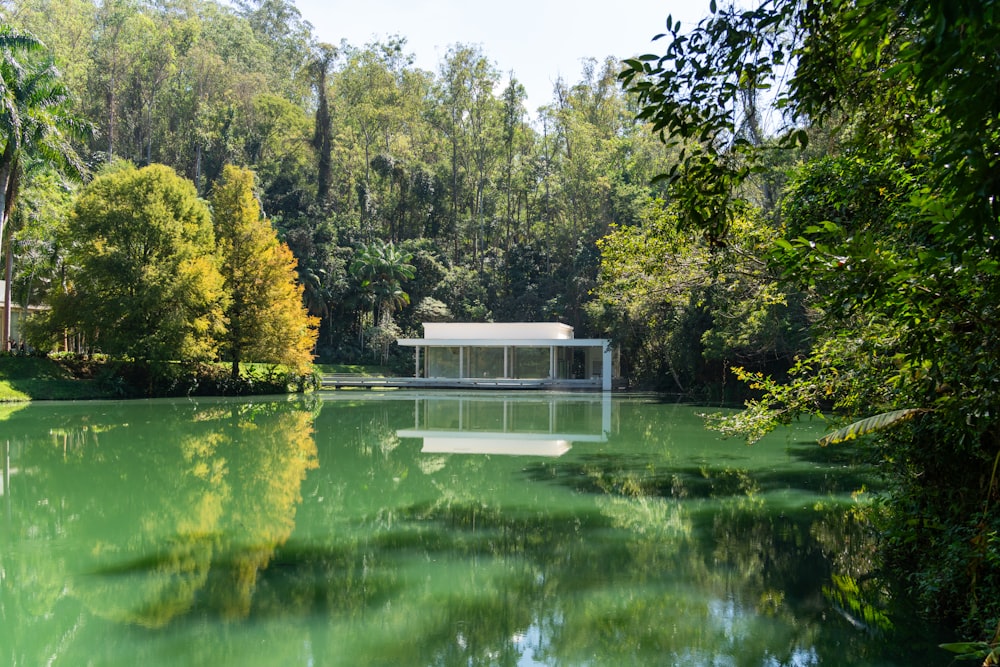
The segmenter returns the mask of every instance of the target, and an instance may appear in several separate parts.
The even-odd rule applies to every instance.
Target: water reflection
[[[476,394],[458,396],[439,393],[413,397],[413,428],[396,430],[400,438],[422,438],[422,452],[535,456],[558,457],[568,452],[574,442],[606,442],[611,429],[611,394],[537,394],[506,395]]]
[[[296,402],[232,402],[220,403],[152,403],[127,405],[99,404],[53,408],[44,420],[6,420],[3,445],[14,465],[5,463],[4,495],[10,514],[4,529],[6,543],[0,561],[4,639],[12,664],[34,665],[50,662],[52,650],[70,665],[90,662],[73,650],[90,651],[88,642],[38,643],[46,634],[43,627],[59,618],[70,637],[99,620],[150,629],[163,628],[199,607],[211,606],[224,618],[246,618],[260,573],[293,530],[302,480],[318,464],[311,425],[316,411]]]
[[[395,392],[391,395],[343,393],[317,403],[229,401],[29,407],[1,422],[0,444],[7,443],[3,496],[8,507],[0,554],[0,664],[190,665],[901,665],[938,664],[927,629],[909,624],[892,587],[878,576],[872,534],[856,492],[875,482],[869,472],[842,459],[819,461],[796,431],[749,449],[705,434],[694,409],[632,398],[426,395]],[[427,438],[484,436],[573,443],[561,456],[472,456],[427,450]]]

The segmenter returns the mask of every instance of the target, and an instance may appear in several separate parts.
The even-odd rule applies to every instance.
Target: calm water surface
[[[812,444],[822,427],[805,423],[750,448],[705,432],[697,409],[637,396],[341,392],[302,400],[200,400],[0,406],[0,665],[208,665],[795,665],[948,665],[950,658],[934,646],[944,639],[908,616],[906,603],[874,569],[872,538],[858,514],[878,480],[852,460],[853,450]]]

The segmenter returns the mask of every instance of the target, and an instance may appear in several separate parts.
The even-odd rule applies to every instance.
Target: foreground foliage
[[[773,149],[823,140],[826,156],[810,156],[797,167],[772,220],[779,235],[766,259],[785,290],[801,293],[810,307],[812,345],[784,379],[749,370],[738,370],[762,395],[722,428],[754,438],[800,415],[833,412],[856,424],[853,433],[881,426],[870,445],[892,485],[882,553],[905,574],[925,614],[952,621],[983,637],[993,637],[1000,611],[1000,518],[997,464],[1000,459],[998,312],[1000,305],[1000,264],[996,261],[1000,98],[980,85],[998,65],[999,39],[992,25],[996,2],[951,4],[913,0],[804,3],[776,0],[747,11],[722,10],[685,36],[669,21],[666,54],[631,60],[622,76],[644,104],[641,113],[665,139],[685,137],[685,157],[668,176],[683,223],[702,230],[713,247],[724,247],[732,233],[736,200],[746,199],[754,175],[767,167]],[[744,130],[753,105],[739,104],[787,76],[793,74],[776,99],[792,123],[778,146],[753,143]]]

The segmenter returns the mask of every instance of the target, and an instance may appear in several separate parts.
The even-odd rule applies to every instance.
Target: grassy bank
[[[384,377],[391,374],[387,368],[381,366],[350,364],[316,364],[315,367],[317,372],[321,374],[353,374],[365,377]]]
[[[312,378],[296,376],[279,367],[257,364],[243,365],[240,380],[231,380],[229,365],[217,364],[185,365],[167,362],[154,364],[71,357],[36,357],[0,355],[0,402],[16,402],[36,400],[84,400],[202,395],[214,396],[287,393],[312,388]]]
[[[79,400],[111,397],[109,391],[99,380],[81,373],[70,365],[50,358],[12,356],[0,355],[0,402],[10,402],[34,400]]]

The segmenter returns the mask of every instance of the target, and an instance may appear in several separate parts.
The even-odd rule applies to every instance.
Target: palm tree
[[[8,235],[7,224],[21,189],[25,173],[24,166],[28,158],[52,164],[71,177],[82,178],[86,169],[71,140],[87,135],[89,126],[71,114],[68,107],[68,93],[50,57],[38,58],[33,55],[44,47],[30,34],[16,32],[8,26],[0,26],[0,138],[0,247]],[[9,337],[11,298],[4,301],[3,325],[0,331],[0,347],[6,349]],[[13,256],[8,243],[6,257],[6,274],[9,286]]]
[[[377,239],[368,244],[361,244],[350,268],[350,273],[359,280],[361,290],[367,297],[372,306],[372,315],[375,322],[381,321],[380,315],[389,315],[396,310],[409,303],[409,296],[402,288],[402,282],[415,278],[415,268],[409,263],[413,257],[412,253],[398,247],[393,243],[386,243]]]
[[[330,314],[329,302],[329,290],[323,283],[326,276],[326,271],[322,269],[316,271],[306,268],[299,273],[300,281],[304,288],[303,301],[310,314],[323,319]]]
[[[19,103],[20,91],[20,82],[24,74],[20,57],[42,48],[41,42],[29,34],[19,32],[6,25],[0,25],[0,138],[3,142],[3,156],[12,155],[18,150],[23,125],[22,118],[22,108]],[[10,159],[3,159],[0,163],[0,199],[0,213],[7,210],[7,187],[11,166]],[[0,215],[0,243],[3,240],[7,215]]]

